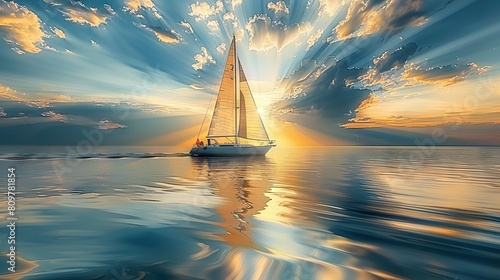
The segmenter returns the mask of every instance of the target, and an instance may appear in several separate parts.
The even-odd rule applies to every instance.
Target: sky
[[[351,1],[317,0],[264,1],[236,0],[186,1],[133,0],[77,1],[70,0],[16,1],[0,1],[0,145],[75,145],[89,139],[100,145],[144,145],[189,147],[196,138],[204,116],[214,103],[231,39],[235,36],[240,60],[270,136],[280,145],[414,145],[426,147],[437,145],[500,145],[500,87],[498,83],[500,62],[500,0],[440,0],[355,0]]]

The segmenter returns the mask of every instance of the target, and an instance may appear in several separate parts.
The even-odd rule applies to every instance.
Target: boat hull
[[[264,145],[260,146],[244,145],[223,145],[219,146],[213,146],[197,147],[193,147],[189,153],[192,156],[200,156],[205,157],[210,156],[215,157],[220,156],[218,157],[252,156],[263,156],[275,145]]]

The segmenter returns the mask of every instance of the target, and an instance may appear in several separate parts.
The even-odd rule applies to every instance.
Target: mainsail
[[[213,114],[207,137],[207,139],[220,138],[230,138],[234,137],[236,143],[238,143],[240,138],[259,141],[270,141],[261,119],[247,81],[246,76],[239,62],[236,51],[235,40],[233,38],[226,63]]]
[[[223,75],[214,109],[213,115],[209,129],[207,138],[228,137],[236,137],[236,129],[235,125],[236,119],[236,112],[235,108],[236,104],[235,89],[235,53],[235,43],[234,39],[229,50],[229,54],[226,62]]]

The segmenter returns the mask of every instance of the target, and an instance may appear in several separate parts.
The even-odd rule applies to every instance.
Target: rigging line
[[[212,94],[210,101],[209,102],[209,106],[208,104],[207,109],[203,119],[202,124],[200,127],[199,132],[197,136],[197,138],[198,140],[201,133],[203,127],[210,108],[210,106],[212,102],[214,96],[218,94]]]

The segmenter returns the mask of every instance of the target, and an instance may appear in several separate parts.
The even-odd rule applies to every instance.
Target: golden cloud
[[[90,26],[97,27],[101,24],[105,24],[108,18],[107,16],[101,13],[95,8],[91,8],[87,10],[78,8],[70,7],[64,7],[62,13],[65,15],[67,20],[77,23],[82,24],[89,24]]]
[[[56,121],[60,121],[64,122],[64,121],[68,120],[68,118],[62,114],[56,113],[53,111],[49,111],[41,113],[41,116],[49,118]]]
[[[56,34],[59,38],[64,38],[62,39],[66,38],[66,37],[65,33],[61,30],[55,27],[51,28],[51,29],[55,35]]]
[[[4,40],[9,43],[16,46],[12,49],[21,55],[26,52],[33,53],[39,53],[44,45],[44,37],[47,36],[43,30],[41,25],[41,21],[36,14],[29,10],[25,7],[21,6],[14,2],[10,2],[0,1],[0,31],[5,34]]]
[[[180,42],[181,41],[181,37],[176,31],[172,29],[170,30],[166,30],[160,27],[151,26],[147,26],[143,24],[139,24],[139,26],[149,31],[153,32],[158,39],[162,42],[170,44],[176,44]]]
[[[163,32],[162,33],[155,31],[153,31],[157,38],[161,41],[165,43],[174,44],[176,44],[180,42],[178,37],[175,36],[175,35]]]
[[[131,11],[132,13],[136,13],[139,9],[143,7],[146,8],[152,8],[154,7],[154,3],[150,0],[126,0],[125,3],[125,8],[123,9]]]
[[[407,1],[391,0],[384,2],[367,3],[363,0],[355,0],[350,3],[347,14],[344,20],[335,28],[336,34],[339,39],[346,39],[355,36],[360,36],[369,35],[380,31],[391,30],[399,30],[407,26],[419,26],[424,24],[427,18],[422,10],[423,4],[422,0]]]
[[[448,86],[465,80],[468,76],[481,74],[487,71],[488,67],[480,67],[474,63],[462,65],[450,65],[427,68],[420,67],[413,64],[409,65],[402,74],[403,78],[407,80],[407,85],[422,84],[434,84],[440,86]]]
[[[397,89],[383,93],[381,98],[374,94],[360,104],[356,110],[356,116],[343,125],[344,128],[405,127],[416,127],[437,126],[451,123],[468,124],[500,124],[500,87],[490,81],[473,80],[439,89],[436,93],[435,87],[426,86]]]
[[[126,0],[125,2],[125,6],[123,9],[124,11],[128,11],[133,14],[137,14],[140,8],[141,9],[142,8],[147,9],[152,11],[155,17],[159,19],[162,18],[160,14],[151,0]]]

